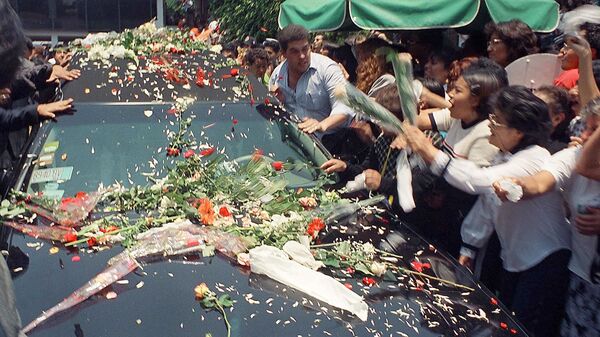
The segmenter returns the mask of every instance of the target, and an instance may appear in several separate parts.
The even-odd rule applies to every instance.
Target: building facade
[[[55,43],[61,40],[68,40],[85,36],[88,32],[111,31],[121,31],[127,28],[133,28],[156,17],[159,26],[164,25],[164,7],[163,0],[8,0],[21,19],[26,34],[34,40],[50,40]]]

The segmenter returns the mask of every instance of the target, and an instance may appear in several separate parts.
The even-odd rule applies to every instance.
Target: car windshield
[[[172,106],[168,104],[126,104],[79,104],[75,115],[61,117],[58,123],[53,123],[42,135],[38,158],[27,185],[27,193],[42,192],[46,197],[58,199],[82,191],[94,191],[101,185],[106,186],[119,182],[126,186],[145,185],[149,175],[163,176],[167,167],[173,166],[175,159],[165,156],[169,142],[167,132],[179,130],[178,119],[172,114]],[[263,117],[254,106],[247,103],[226,103],[219,101],[193,103],[183,114],[183,120],[190,116],[193,120],[190,130],[198,141],[200,149],[212,147],[228,159],[240,162],[249,160],[254,152],[261,151],[267,159],[293,164],[294,169],[284,172],[291,187],[313,186],[319,173],[317,166],[326,160],[326,156],[309,136],[299,131],[294,124],[282,120]]]

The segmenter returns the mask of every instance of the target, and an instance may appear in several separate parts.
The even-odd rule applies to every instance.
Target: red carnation
[[[277,171],[281,171],[283,168],[283,162],[279,161],[276,161],[271,164],[273,168]]]
[[[232,76],[236,76],[239,75],[239,69],[235,68],[232,68],[230,72],[231,77]]]
[[[195,155],[195,152],[191,149],[187,150],[184,154],[184,158],[187,159]]]
[[[72,232],[71,232],[64,234],[64,241],[67,242],[72,242],[77,241],[77,237],[76,233]]]
[[[88,246],[91,247],[92,247],[98,244],[98,242],[96,238],[94,237],[90,237],[87,241]]]
[[[208,156],[212,154],[215,150],[214,147],[210,147],[212,148],[208,148],[201,151],[200,154],[202,156]]]
[[[231,216],[231,214],[227,207],[223,206],[219,208],[219,215],[223,217],[227,217]]]
[[[167,156],[171,156],[174,157],[179,156],[180,152],[180,150],[176,148],[167,148]]]
[[[416,261],[411,262],[411,264],[412,268],[419,272],[423,272],[424,269],[430,269],[431,267],[432,266],[428,263],[423,263]]]
[[[370,277],[363,277],[362,282],[364,285],[368,286],[372,286],[376,284],[377,283],[375,279]]]

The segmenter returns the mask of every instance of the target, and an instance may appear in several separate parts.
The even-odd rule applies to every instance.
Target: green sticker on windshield
[[[68,167],[66,167],[43,169],[37,170],[33,172],[31,179],[31,184],[38,183],[53,181],[66,181],[71,179],[73,169],[72,165]]]
[[[53,141],[45,144],[43,148],[43,153],[49,153],[56,152],[58,149],[59,145],[59,141]]]

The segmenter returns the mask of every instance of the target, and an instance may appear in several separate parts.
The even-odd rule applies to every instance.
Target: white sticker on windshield
[[[43,169],[37,170],[33,172],[30,183],[39,183],[53,181],[60,181],[58,180],[66,181],[71,179],[73,169],[72,165],[68,167],[66,167]]]

